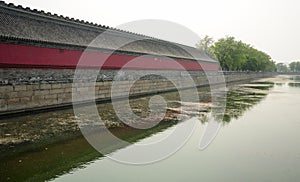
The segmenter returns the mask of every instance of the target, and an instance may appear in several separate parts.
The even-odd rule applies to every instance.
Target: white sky
[[[300,51],[297,50],[300,46],[300,0],[201,0],[191,1],[187,0],[183,1],[151,0],[152,1],[130,0],[68,0],[4,0],[12,3],[68,16],[114,27],[127,22],[143,19],[161,19],[175,22],[185,26],[195,32],[201,37],[208,35],[216,39],[229,35],[252,45],[256,48],[267,53],[277,62],[289,62],[295,60],[300,60]]]

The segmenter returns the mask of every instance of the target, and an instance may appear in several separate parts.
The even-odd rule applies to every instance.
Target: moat
[[[299,115],[300,99],[300,76],[281,76],[257,80],[250,82],[237,83],[228,85],[226,107],[220,130],[216,138],[205,150],[200,151],[197,146],[207,124],[206,117],[211,111],[211,100],[208,88],[199,88],[199,92],[202,110],[195,112],[192,102],[183,113],[175,109],[183,105],[178,100],[178,92],[172,92],[161,94],[167,101],[167,112],[165,118],[159,125],[147,130],[135,129],[126,126],[119,121],[110,103],[98,104],[97,108],[104,122],[116,136],[131,143],[141,143],[148,140],[165,137],[178,124],[178,120],[183,117],[187,118],[197,116],[198,120],[196,127],[190,139],[178,152],[164,160],[148,165],[128,165],[116,162],[100,154],[83,137],[77,125],[76,118],[72,109],[61,110],[8,118],[1,118],[0,123],[0,181],[43,181],[47,180],[60,181],[179,181],[187,180],[192,181],[297,181],[300,177],[300,143],[299,139],[300,119]],[[149,112],[147,105],[151,96],[130,99],[131,108],[136,115],[145,116]],[[112,148],[112,152],[117,152],[123,149],[119,148]]]

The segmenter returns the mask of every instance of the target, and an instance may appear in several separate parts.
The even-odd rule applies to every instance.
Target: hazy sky
[[[229,35],[252,45],[256,48],[267,53],[277,62],[289,62],[295,60],[300,60],[300,31],[300,0],[206,0],[188,1],[190,0],[179,1],[153,0],[149,1],[133,0],[102,0],[50,0],[46,1],[42,0],[4,0],[11,3],[17,4],[68,16],[114,27],[127,22],[142,19],[161,19],[175,22],[185,26],[195,32],[201,37],[208,35],[217,39]]]

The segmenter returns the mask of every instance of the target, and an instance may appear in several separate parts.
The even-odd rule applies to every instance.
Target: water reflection
[[[282,86],[286,84],[284,83],[275,83],[275,85],[280,86]]]
[[[298,87],[288,87],[290,81],[288,76],[280,76],[280,77],[265,79],[274,82],[286,83],[282,86],[270,84],[260,83],[255,86],[256,83],[233,86],[229,86],[229,95],[232,91],[241,90],[242,94],[235,92],[232,97],[236,97],[237,103],[241,94],[243,98],[249,96],[244,91],[245,88],[251,99],[255,94],[255,100],[262,99],[252,104],[251,112],[243,112],[243,116],[235,120],[231,120],[231,124],[221,128],[218,136],[206,151],[198,151],[196,147],[202,134],[204,129],[203,125],[199,121],[197,128],[188,142],[183,148],[171,157],[166,160],[150,165],[137,166],[123,165],[112,161],[106,158],[98,160],[82,169],[72,171],[72,174],[67,174],[54,179],[58,181],[82,181],[87,179],[97,181],[135,181],[138,179],[146,182],[161,181],[299,181],[300,157],[300,153],[299,126],[300,128],[299,115],[300,93]],[[144,140],[152,139],[168,132],[165,131]],[[259,89],[258,87],[264,85],[270,85],[270,89]]]
[[[268,93],[269,90],[274,86],[274,82],[253,82],[249,84],[240,85],[240,87],[233,89],[230,90],[227,95],[227,99],[225,112],[223,120],[225,123],[229,123],[232,119],[237,119],[244,114],[243,113],[251,108],[265,98],[265,97]]]
[[[300,76],[298,75],[294,75],[296,76],[290,76],[289,79],[293,81],[300,81]]]
[[[30,148],[24,152],[23,150],[15,155],[6,156],[0,159],[0,181],[21,181],[25,180],[36,181],[42,181],[51,179],[62,174],[67,173],[75,168],[80,168],[92,161],[104,157],[97,151],[81,136],[75,137],[75,135],[72,139],[68,138],[67,140],[59,141],[49,144],[44,145],[38,144],[34,148]],[[111,128],[111,132],[118,137],[130,142],[134,142],[146,137],[148,137],[155,133],[160,132],[177,123],[173,122],[165,122],[157,126],[148,130],[140,130],[121,127]],[[13,146],[5,152],[16,152]],[[23,147],[27,147],[24,143]]]
[[[48,180],[77,168],[82,167],[91,161],[103,157],[90,146],[82,136],[77,125],[72,109],[43,113],[28,116],[24,116],[7,119],[1,119],[0,124],[1,129],[0,134],[1,138],[0,143],[0,181],[12,180],[13,181],[27,180],[36,181]],[[105,126],[109,127],[111,132],[116,136],[129,142],[133,143],[156,133],[161,132],[172,126],[176,125],[180,121],[195,116],[203,123],[207,122],[208,115],[211,111],[211,96],[208,88],[201,88],[198,90],[201,103],[185,102],[181,102],[177,91],[160,95],[167,101],[167,111],[163,121],[158,125],[150,129],[144,130],[132,128],[122,123],[116,115],[111,104],[109,103],[97,105],[97,108]],[[229,90],[227,94],[225,115],[221,119],[225,124],[243,115],[243,113],[265,98],[269,90],[275,85],[271,82],[252,82],[252,83],[229,86]],[[142,117],[147,117],[149,113],[148,102],[151,97],[144,97],[130,100],[130,105],[134,113]],[[118,146],[110,150],[112,151],[117,150]],[[87,123],[93,121],[86,121]]]
[[[287,84],[291,87],[300,87],[300,83],[295,82],[293,83],[289,83]]]

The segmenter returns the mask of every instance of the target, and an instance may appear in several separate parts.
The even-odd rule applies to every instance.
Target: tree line
[[[278,73],[279,72],[300,72],[300,61],[296,61],[292,62],[287,65],[283,63],[277,63],[276,65]]]
[[[228,36],[224,38],[222,38],[215,42],[211,37],[206,36],[196,44],[197,48],[204,51],[208,55],[213,58],[217,59],[220,63],[222,70],[229,71],[276,71],[276,67],[275,63],[268,54],[265,53],[256,49],[250,45],[243,42],[237,40],[233,37]]]

